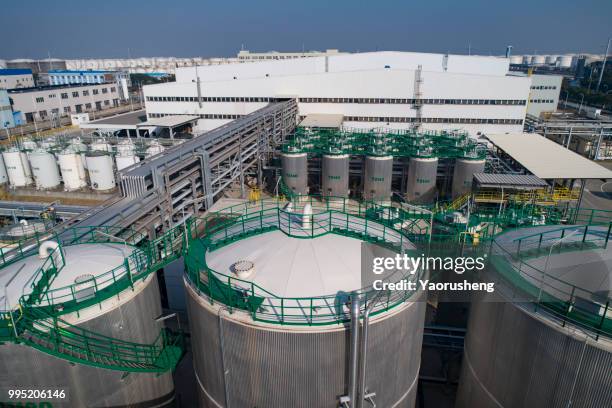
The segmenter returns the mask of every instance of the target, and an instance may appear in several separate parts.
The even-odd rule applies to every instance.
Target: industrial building
[[[119,90],[115,83],[100,84],[45,86],[15,89],[8,91],[12,101],[13,111],[20,111],[26,122],[38,121],[76,113],[95,111],[119,106],[120,102]]]
[[[560,75],[542,75],[534,74],[530,76],[532,81],[527,108],[527,114],[535,117],[539,117],[543,114],[556,112],[558,107],[563,77]]]
[[[426,130],[464,129],[474,137],[479,133],[521,131],[529,98],[531,78],[508,75],[508,60],[504,58],[473,56],[395,52],[374,52],[245,64],[232,64],[179,68],[176,73],[176,82],[145,86],[144,91],[147,114],[151,117],[182,114],[200,116],[199,129],[208,131],[252,112],[271,102],[295,98],[298,102],[299,114],[302,118],[312,114],[343,114],[343,125],[347,127],[373,128],[378,127],[403,129],[415,124]]]
[[[129,97],[128,87],[131,86],[130,76],[128,72],[124,71],[105,71],[83,70],[78,71],[74,70],[51,70],[47,73],[49,85],[93,84],[115,83],[120,92],[120,96],[122,100],[127,100]]]
[[[33,87],[35,84],[31,69],[0,69],[0,89],[28,88]]]
[[[348,54],[345,52],[341,52],[336,49],[328,49],[324,51],[314,51],[292,52],[280,52],[276,51],[260,52],[252,52],[248,50],[240,50],[237,55],[238,62],[257,62],[273,60],[280,60],[301,58],[314,57],[323,57],[344,54]]]

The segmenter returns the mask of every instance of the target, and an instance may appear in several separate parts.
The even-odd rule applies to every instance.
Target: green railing
[[[364,288],[348,293],[342,293],[312,297],[282,297],[250,281],[215,271],[207,265],[205,254],[239,240],[272,231],[280,231],[293,238],[310,239],[327,234],[337,234],[375,243],[397,252],[408,252],[414,249],[407,234],[401,230],[366,218],[365,211],[352,213],[337,209],[315,208],[304,224],[304,215],[300,212],[290,212],[268,201],[252,204],[230,207],[203,219],[193,219],[189,225],[190,243],[185,254],[186,272],[192,287],[212,302],[219,302],[234,310],[239,310],[249,313],[254,320],[276,324],[293,325],[322,325],[343,323],[349,319],[346,303],[351,296],[359,296],[364,301],[377,300],[373,313],[380,313],[403,303],[415,294],[410,291],[376,291],[371,288]],[[404,278],[411,280],[418,279],[421,275],[415,274]]]
[[[551,254],[573,251],[606,249],[611,235],[611,223],[607,226],[573,226],[551,229],[533,234],[522,236],[510,242],[493,241],[490,260],[498,274],[511,284],[512,290],[506,294],[512,300],[522,303],[526,302],[533,305],[535,311],[543,311],[558,320],[562,326],[571,324],[593,334],[596,340],[601,336],[612,337],[612,306],[610,297],[586,289],[549,274],[545,267],[540,269],[532,264],[535,258],[547,257]]]
[[[60,245],[53,249],[40,267],[36,270],[31,279],[30,290],[25,299],[25,303],[29,306],[41,302],[42,298],[47,292],[53,281],[57,275],[65,265],[65,260],[63,251]]]

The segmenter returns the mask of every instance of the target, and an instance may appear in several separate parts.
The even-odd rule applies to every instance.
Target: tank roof
[[[82,275],[91,275],[95,277],[102,275],[123,264],[126,258],[134,251],[134,247],[121,244],[102,243],[82,244],[70,246],[61,246],[64,253],[65,264],[51,284],[49,290],[60,289],[75,284],[75,279]],[[10,264],[4,268],[0,269],[0,287],[6,287],[6,291],[0,295],[0,309],[5,307],[5,297],[11,307],[16,306],[21,295],[28,293],[29,285],[35,274],[45,261],[36,254]],[[107,280],[107,284],[112,284],[113,280]]]
[[[341,291],[349,292],[361,288],[360,240],[333,234],[326,235],[311,239],[304,239],[287,236],[282,231],[274,231],[242,240],[208,253],[206,257],[208,265],[217,272],[228,275],[233,275],[233,265],[238,261],[244,260],[254,262],[255,272],[247,279],[278,296],[287,297],[306,297],[332,294]]]

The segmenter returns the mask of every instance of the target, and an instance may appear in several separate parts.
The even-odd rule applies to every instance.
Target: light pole
[[[561,243],[575,234],[580,230],[576,229],[566,236],[561,238],[552,244],[545,262],[544,268],[542,272],[542,277],[541,279],[537,303],[539,305],[542,296],[544,283],[546,275],[548,269],[549,261],[550,257],[555,246]]]
[[[581,112],[582,107],[585,95],[581,93],[580,95],[582,96],[580,105],[579,106],[578,114],[582,113]]]

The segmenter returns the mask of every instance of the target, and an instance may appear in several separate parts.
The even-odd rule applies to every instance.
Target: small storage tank
[[[70,237],[80,237],[78,244],[59,244],[54,241],[46,241],[11,260],[15,262],[0,265],[0,276],[14,277],[3,282],[3,299],[0,308],[4,320],[10,310],[17,317],[15,326],[9,325],[10,331],[2,330],[3,340],[0,346],[0,358],[3,368],[0,378],[0,387],[6,388],[17,382],[24,388],[35,389],[44,383],[45,389],[63,389],[66,395],[65,399],[53,400],[53,406],[64,407],[173,407],[174,389],[172,374],[172,362],[166,362],[166,353],[175,351],[166,346],[163,354],[161,338],[164,323],[157,320],[162,313],[158,282],[156,273],[147,271],[148,265],[144,251],[128,244],[117,243],[105,235],[96,233],[94,228],[87,235],[83,229],[68,231]],[[34,296],[33,284],[41,281],[41,266],[53,277],[47,285],[36,285],[42,295]],[[57,272],[52,271],[50,258],[58,268]],[[143,278],[130,280],[132,276],[138,274]]]
[[[131,166],[136,163],[140,161],[139,157],[133,154],[129,154],[131,155],[117,155],[115,158],[117,170],[119,171],[123,169]]]
[[[26,153],[23,152],[16,148],[10,148],[2,153],[7,173],[11,187],[24,187],[33,183],[29,162]]]
[[[69,146],[74,152],[79,153],[82,162],[83,168],[87,169],[86,160],[86,153],[88,150],[87,146],[83,143],[79,137],[72,139]]]
[[[366,200],[371,200],[385,202],[390,201],[392,193],[391,187],[393,170],[393,156],[365,156],[365,170],[363,188],[363,198]]]
[[[69,148],[58,154],[58,161],[64,185],[64,189],[67,191],[72,191],[80,189],[87,185],[87,175],[81,159],[81,155],[71,148]]]
[[[281,172],[282,182],[295,194],[300,195],[304,195],[308,194],[308,158],[306,153],[281,153],[282,173]]]
[[[530,65],[532,64],[533,56],[529,55],[524,55],[523,58],[523,64]]]
[[[157,140],[153,140],[145,152],[145,158],[148,158],[156,155],[161,153],[165,150],[163,146]]]
[[[57,146],[57,142],[56,139],[52,138],[48,138],[40,142],[40,146],[41,148],[46,150],[50,150],[56,147]]]
[[[523,57],[519,55],[514,55],[510,57],[510,64],[522,64],[523,62]]]
[[[107,191],[115,188],[115,180],[112,157],[108,153],[98,152],[89,152],[86,158],[91,188],[97,191]]]
[[[610,407],[612,402],[612,303],[610,283],[612,279],[612,246],[607,243],[608,226],[576,226],[546,226],[511,230],[497,237],[492,245],[483,281],[496,284],[494,292],[473,291],[456,404],[457,408],[523,407]]]
[[[561,68],[570,68],[572,67],[573,57],[569,55],[563,55],[558,58],[559,66]]]
[[[29,158],[32,171],[36,186],[37,189],[50,189],[59,186],[60,182],[60,175],[57,163],[55,157],[50,153],[42,149],[38,149],[29,154]]]
[[[326,197],[347,197],[349,193],[349,154],[342,154],[338,155],[322,155],[322,173],[321,194]]]
[[[533,57],[533,62],[531,62],[535,65],[544,65],[546,62],[546,56],[542,55],[537,55]]]
[[[558,57],[558,55],[550,55],[546,56],[546,64],[551,65],[555,65],[557,61]]]
[[[473,176],[476,173],[480,173],[484,172],[485,166],[485,159],[479,159],[473,160],[471,159],[456,159],[453,175],[452,188],[452,197],[455,198],[472,192]]]
[[[32,151],[38,148],[38,147],[37,143],[31,140],[26,138],[21,141],[21,145],[22,149],[28,151]]]
[[[134,153],[135,147],[132,141],[128,139],[129,140],[124,140],[120,142],[116,145],[116,151],[118,155],[122,155],[126,156],[135,154]]]
[[[8,177],[6,169],[4,162],[3,156],[4,155],[0,154],[0,185],[3,185],[7,183],[8,181]]]
[[[354,331],[351,307],[356,299],[372,299],[371,283],[361,282],[361,252],[364,245],[376,256],[393,257],[397,252],[372,244],[366,244],[355,236],[368,236],[363,225],[368,224],[368,231],[382,230],[382,224],[340,211],[328,212],[325,203],[313,203],[312,212],[296,206],[290,212],[272,207],[265,200],[260,207],[273,210],[274,217],[246,215],[244,222],[234,208],[232,221],[210,230],[205,238],[192,240],[185,255],[186,269],[185,283],[198,396],[197,407],[342,407],[340,399],[349,392],[351,373],[356,373],[350,358],[352,348],[365,347],[367,353],[365,373],[366,393],[375,394],[372,401],[379,407],[415,407],[426,303],[423,291],[395,291],[390,293],[391,299],[375,305],[368,324],[368,341],[364,345],[358,322]],[[385,237],[378,236],[386,245],[389,237],[397,245],[401,232],[387,226]],[[414,247],[404,234],[401,246],[407,250]],[[366,308],[361,303],[356,320]],[[373,406],[365,399],[363,407]],[[243,226],[250,234],[243,237]],[[398,275],[391,279],[403,279]]]
[[[411,202],[417,202],[422,203],[431,202],[435,198],[436,192],[437,169],[438,165],[438,158],[424,158],[412,157],[409,161],[406,190],[406,199]]]

